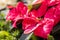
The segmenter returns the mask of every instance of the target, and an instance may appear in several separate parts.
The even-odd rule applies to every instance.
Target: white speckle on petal
[[[47,33],[48,28],[46,27],[49,25],[44,25],[43,29],[45,33],[46,31]]]
[[[56,0],[51,0],[50,3],[51,3]]]

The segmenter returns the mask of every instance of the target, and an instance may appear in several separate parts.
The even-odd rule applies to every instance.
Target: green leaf
[[[33,34],[31,38],[33,39],[31,40],[38,40],[38,38]]]
[[[47,40],[54,40],[54,37],[52,35],[48,35],[48,36]]]
[[[12,35],[16,37],[19,33],[19,32],[20,31],[16,30],[12,32]]]
[[[32,5],[28,5],[28,12],[32,9]]]
[[[0,38],[5,38],[9,36],[9,33],[5,31],[0,31]]]

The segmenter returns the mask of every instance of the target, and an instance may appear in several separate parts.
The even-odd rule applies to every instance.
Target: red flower
[[[39,13],[38,15],[37,10],[33,9],[33,10],[29,12],[29,17],[39,17]]]
[[[49,20],[47,19],[45,23],[44,21],[46,20],[43,20],[44,24],[43,22],[41,26],[40,24],[42,23],[38,23],[39,25],[34,31],[34,33],[35,35],[43,38],[47,38],[48,34],[50,34],[51,31],[53,27],[54,23],[52,20],[51,22],[49,18]]]
[[[47,6],[48,7],[46,2],[43,2],[42,4],[37,11],[38,13],[38,15],[39,17],[44,16],[47,10]]]
[[[53,6],[60,3],[60,0],[44,0],[47,1],[48,6]]]
[[[39,20],[31,17],[27,18],[25,18],[22,23],[23,27],[22,25],[23,29],[24,30],[26,31],[24,31],[26,35],[27,34],[33,31],[35,27]]]
[[[60,2],[59,0],[58,1],[57,3],[57,0],[45,0],[47,1],[43,1],[41,6],[40,6],[38,10],[33,9],[32,11],[28,12],[27,9],[28,11],[27,6],[25,6],[22,2],[18,2],[17,6],[9,11],[9,12],[6,18],[8,20],[15,21],[13,23],[13,27],[17,28],[16,27],[16,23],[17,21],[21,21],[22,18],[23,20],[22,25],[23,25],[22,29],[23,29],[25,34],[31,33],[33,31],[35,35],[40,37],[47,38],[50,33],[55,25],[59,22],[60,18],[60,3],[59,5],[58,3]],[[44,16],[44,19],[40,20],[37,18],[42,16],[43,16]],[[51,6],[55,5],[57,6],[54,7],[50,7],[52,8],[48,9],[48,12],[47,9],[50,5]],[[57,5],[56,4],[58,4],[58,5]]]
[[[60,3],[60,0],[44,0],[38,10],[38,15],[39,17],[44,16],[48,8],[48,7],[53,6]]]
[[[6,20],[9,20],[14,21],[14,20],[19,13],[18,12],[15,7],[14,9],[13,7],[12,11],[11,9],[7,15]]]
[[[47,38],[50,33],[55,25],[59,22],[59,17],[57,15],[56,16],[54,12],[56,11],[56,8],[52,7],[54,8],[49,9],[45,15],[43,20],[42,21],[42,25],[40,20],[40,23],[37,23],[40,25],[35,29],[34,34],[37,36],[41,36],[39,37]]]
[[[60,21],[60,5],[59,3],[56,7],[55,15],[57,16]]]
[[[47,12],[44,17],[44,19],[39,22],[38,20],[38,22],[35,20],[31,18],[28,18],[24,19],[23,24],[23,29],[25,30],[24,33],[27,34],[33,31],[35,35],[40,37],[47,38],[50,33],[55,25],[59,22],[59,18],[56,14],[56,12],[55,14],[56,9],[57,8],[54,7],[50,8]]]
[[[47,1],[45,2],[49,5],[47,6],[53,6],[60,3],[60,0],[35,0],[34,2],[33,0],[33,5],[41,3],[45,1]]]
[[[25,13],[26,15],[27,10],[27,6],[23,4],[25,3],[22,2],[18,2],[17,6],[16,7],[16,8],[20,14],[24,15]]]
[[[24,19],[25,15],[26,17],[27,8],[22,2],[18,2],[17,6],[15,8],[11,9],[7,15],[6,19],[9,20],[14,21],[13,26],[16,27],[16,22],[21,19]]]

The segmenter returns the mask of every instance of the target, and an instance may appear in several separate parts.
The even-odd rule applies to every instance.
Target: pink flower
[[[9,20],[14,21],[14,20],[19,13],[18,12],[15,7],[14,9],[13,7],[12,11],[11,9],[7,15],[6,20]]]
[[[51,8],[47,11],[47,12],[44,17],[44,19],[42,19],[42,20],[37,22],[37,21],[31,18],[24,19],[23,24],[23,29],[25,30],[24,33],[27,34],[32,32],[33,31],[35,35],[43,38],[47,38],[50,33],[55,25],[59,22],[59,21],[58,17],[59,18],[56,14],[55,16],[56,12],[55,14],[56,9],[57,8],[53,7]]]
[[[6,20],[9,20],[14,21],[13,26],[14,27],[16,27],[16,22],[19,20],[24,19],[25,15],[26,17],[27,7],[23,4],[25,3],[19,2],[18,2],[17,6],[15,8],[11,9],[7,15]]]
[[[22,27],[24,31],[25,29],[24,33],[27,34],[33,31],[34,30],[33,27],[34,29],[36,25],[39,21],[39,20],[32,17],[28,17],[30,18],[25,18],[22,23],[23,26]]]
[[[38,19],[39,15],[39,13],[38,15],[37,10],[33,9],[33,10],[29,12],[29,17],[37,17]]]
[[[34,33],[36,36],[43,37],[43,38],[47,38],[50,33],[55,25],[60,21],[60,4],[58,4],[60,1],[58,0],[58,3],[57,0],[47,0],[42,2],[42,5],[39,7],[39,9],[37,10],[34,9],[29,12],[28,12],[28,9],[27,6],[23,4],[22,2],[18,2],[17,6],[9,11],[9,12],[6,18],[7,20],[10,20],[13,21],[13,27],[15,27],[16,28],[16,23],[17,23],[17,21],[19,21],[19,23],[22,22],[22,24],[23,25],[22,28],[24,31],[25,34],[27,34],[32,32],[34,32]],[[42,20],[39,20],[39,17],[41,17],[44,16],[44,18]],[[48,9],[48,7],[53,6],[53,7],[52,7]],[[56,5],[56,6],[53,6],[53,5]],[[58,4],[57,6],[56,4]],[[48,1],[46,2],[46,1]],[[47,10],[48,9],[48,10]],[[23,20],[23,21],[22,20]]]
[[[51,21],[47,19],[45,23],[42,23],[42,26],[41,23],[37,23],[40,25],[34,30],[34,33],[35,35],[43,38],[47,38],[50,33],[52,29],[54,24],[53,21]],[[43,22],[45,21],[44,19]]]
[[[55,15],[57,16],[60,21],[60,5],[59,3],[56,7]]]
[[[35,28],[36,25],[39,21],[38,17],[39,13],[38,15],[37,10],[34,9],[27,14],[29,14],[28,17],[24,18],[23,22],[22,23],[23,27],[22,25],[23,30],[26,30],[24,31],[26,35],[27,33],[26,33],[28,30],[28,34],[29,33],[33,31],[34,29],[31,28]],[[32,31],[29,31],[30,30]]]
[[[24,20],[22,24],[23,24],[23,29],[27,29],[27,27],[26,26],[30,27],[29,26],[35,25],[38,22],[37,19],[33,18],[32,17],[26,18]],[[28,25],[30,25],[28,26]],[[26,28],[25,28],[26,27]]]
[[[44,16],[48,8],[48,7],[56,5],[60,3],[60,0],[44,0],[41,5],[38,9],[38,15],[39,17]]]
[[[60,0],[44,0],[47,1],[48,6],[52,6],[56,5],[60,3]]]
[[[60,3],[60,0],[35,0],[34,2],[33,0],[33,5],[41,3],[45,1],[47,1],[45,2],[49,5],[47,6],[53,6]]]
[[[27,6],[23,4],[25,3],[22,2],[18,2],[17,6],[16,7],[16,8],[20,14],[24,15],[25,13],[26,15],[27,10]]]
[[[39,17],[44,16],[47,10],[47,6],[48,7],[46,2],[43,2],[41,6],[39,7],[37,11],[38,13],[38,15]]]
[[[50,33],[55,25],[59,22],[59,17],[56,15],[55,14],[56,8],[54,8],[56,7],[50,8],[45,15],[43,20],[42,21],[42,25],[40,20],[40,23],[37,23],[40,25],[34,30],[34,34],[37,36],[44,37],[42,38],[47,38]]]

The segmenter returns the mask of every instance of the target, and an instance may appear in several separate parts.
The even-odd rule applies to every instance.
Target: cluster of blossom
[[[33,9],[30,11],[28,11],[28,7],[26,5],[25,6],[23,2],[18,2],[17,6],[12,9],[11,9],[7,15],[6,20],[10,20],[13,21],[13,27],[16,28],[17,28],[16,24],[18,20],[19,22],[17,23],[22,23],[22,29],[23,29],[25,34],[28,34],[32,32],[34,33],[34,35],[44,38],[47,38],[50,33],[55,25],[60,21],[60,1],[58,0],[45,0],[41,2],[41,6],[37,9]],[[39,18],[43,17],[42,18],[42,19]],[[42,0],[40,0],[40,1],[41,1]],[[38,4],[38,1],[37,2]]]

